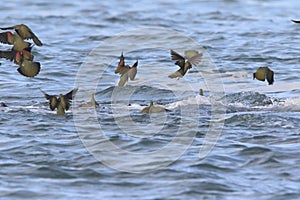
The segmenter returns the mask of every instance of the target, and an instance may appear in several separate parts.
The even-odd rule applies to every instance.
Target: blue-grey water
[[[293,23],[290,19],[300,19],[298,0],[281,1],[237,0],[202,1],[189,0],[177,1],[162,0],[152,1],[69,1],[65,0],[59,1],[23,1],[13,0],[1,5],[1,28],[22,23],[28,25],[44,44],[42,47],[34,46],[33,53],[42,66],[40,73],[35,78],[26,78],[16,71],[17,66],[1,58],[0,75],[0,102],[4,102],[8,107],[0,107],[0,199],[207,199],[297,199],[300,195],[300,116],[300,86],[299,82],[300,24]],[[79,91],[95,92],[95,98],[102,105],[95,110],[89,109],[84,111],[74,108],[67,112],[65,116],[58,116],[48,108],[48,104],[39,88],[51,94],[66,93],[75,87],[79,87]],[[198,67],[194,67],[181,79],[171,79],[166,76],[178,69],[170,59],[169,48],[180,52],[201,46],[205,60]],[[116,87],[119,77],[114,71],[123,50],[127,64],[131,65],[138,59],[139,63],[137,78],[122,88]],[[252,74],[259,66],[269,66],[275,73],[274,85],[252,79]],[[140,110],[150,103],[150,99],[170,110],[161,114],[141,115]],[[126,152],[113,152],[105,146],[108,141]],[[210,144],[211,149],[199,159],[199,153],[204,144]],[[169,144],[173,145],[169,151],[158,152]],[[185,141],[186,151],[178,152]],[[1,44],[1,50],[10,49],[8,45]],[[198,96],[199,88],[203,88],[204,96]],[[123,156],[129,152],[133,157]],[[180,142],[174,142],[176,138],[181,138]],[[83,99],[89,101],[89,94]],[[208,141],[214,135],[216,140]]]

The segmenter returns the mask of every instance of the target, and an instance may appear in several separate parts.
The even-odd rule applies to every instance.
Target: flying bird
[[[50,95],[45,92],[44,91],[40,89],[41,91],[44,95],[47,100],[49,100],[49,104],[50,110],[55,111],[53,110],[57,109],[57,115],[64,115],[65,113],[65,111],[69,110],[73,97],[76,93],[78,89],[76,88],[69,92],[63,95],[64,94],[54,95]]]
[[[0,33],[0,42],[6,44],[13,45],[12,50],[18,51],[22,51],[22,50],[31,46],[31,43],[25,41],[20,37],[18,33],[12,33],[8,31]]]
[[[0,58],[4,58],[11,61],[14,61],[15,64],[19,65],[18,69],[17,70],[19,73],[27,77],[33,77],[37,75],[40,71],[41,66],[39,62],[33,62],[33,60],[34,56],[30,53],[31,49],[31,47],[27,47],[21,51],[12,50],[0,51]]]
[[[255,73],[253,73],[253,79],[255,79],[256,77],[256,79],[261,81],[265,81],[266,78],[267,80],[270,86],[271,85],[274,83],[274,72],[270,69],[267,67],[259,67]]]
[[[121,87],[125,85],[128,80],[129,79],[133,81],[137,73],[138,60],[130,67],[129,65],[125,65],[125,59],[122,52],[119,63],[118,64],[116,71],[115,69],[115,74],[119,73],[121,75],[120,78],[118,85],[119,86]]]
[[[33,61],[34,57],[31,53],[31,51],[32,47],[27,47],[21,51],[11,50],[0,50],[0,58],[4,58],[11,61],[14,61],[15,64],[20,64],[23,57],[28,60]]]
[[[33,77],[39,74],[41,67],[39,66],[41,66],[40,62],[34,62],[24,58],[23,56],[20,60],[19,66],[17,70],[18,72],[24,76],[29,77]]]
[[[33,39],[36,45],[41,46],[42,44],[35,34],[33,33],[29,27],[23,24],[19,24],[21,25],[17,25],[10,27],[4,28],[0,28],[2,30],[6,30],[13,29],[16,31],[13,33],[7,31],[0,33],[0,42],[6,44],[13,45],[12,49],[7,51],[0,51],[0,58],[4,58],[14,62],[15,64],[19,65],[17,71],[21,74],[27,77],[35,77],[40,71],[42,65],[38,62],[33,62],[34,57],[31,53],[32,46],[30,42],[23,41],[26,39]]]
[[[41,41],[39,39],[27,25],[23,24],[18,24],[20,25],[11,26],[13,27],[0,28],[2,30],[7,30],[14,29],[19,36],[20,36],[22,40],[28,39],[32,39],[37,46],[41,46],[43,45]]]
[[[173,73],[168,76],[170,78],[181,78],[185,75],[188,70],[192,68],[192,65],[196,66],[197,65],[198,65],[201,60],[202,56],[202,53],[198,53],[198,51],[193,50],[189,50],[185,51],[185,55],[184,57],[182,56],[178,53],[173,50],[170,50],[171,58],[173,61],[177,61],[174,63],[180,67],[180,69]]]

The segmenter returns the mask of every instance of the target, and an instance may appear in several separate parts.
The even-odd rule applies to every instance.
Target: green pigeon
[[[19,69],[18,67],[17,71],[24,76],[29,77],[33,77],[40,73],[41,66],[40,68],[41,64],[38,62],[34,62],[23,57],[22,57],[19,64]]]
[[[178,53],[173,50],[170,50],[171,58],[172,60],[177,61],[174,63],[180,67],[180,69],[173,73],[168,76],[170,78],[181,78],[185,75],[188,70],[192,68],[192,65],[196,66],[197,65],[198,65],[202,58],[202,53],[198,53],[198,51],[193,50],[189,50],[185,51],[185,55],[184,57],[182,56]]]
[[[0,42],[6,44],[13,45],[12,50],[19,51],[21,51],[26,48],[31,46],[31,43],[25,41],[20,37],[18,33],[12,33],[8,31],[6,32],[4,32],[0,33]]]
[[[115,74],[119,73],[121,75],[120,78],[118,85],[119,86],[121,87],[125,85],[128,80],[129,77],[131,79],[129,80],[134,80],[135,77],[137,73],[138,60],[130,67],[129,65],[125,65],[125,59],[122,52],[119,63],[118,64],[116,71],[115,69]]]
[[[7,30],[14,29],[18,35],[19,35],[22,40],[28,39],[32,39],[37,46],[41,46],[43,45],[41,41],[39,39],[27,25],[23,24],[18,24],[20,25],[11,26],[13,27],[0,28],[2,30]]]
[[[270,86],[271,85],[274,83],[274,72],[270,69],[267,67],[259,67],[255,73],[253,73],[253,79],[256,79],[261,81],[265,81],[266,78],[267,80]]]
[[[15,64],[19,65],[19,68],[17,69],[19,73],[27,77],[33,77],[37,75],[40,71],[40,63],[38,62],[33,62],[33,58],[35,57],[31,54],[31,47],[27,47],[21,51],[12,50],[0,51],[0,58],[4,58],[11,61],[14,61]]]
[[[72,90],[64,95],[63,94],[55,95],[50,95],[45,92],[44,91],[40,89],[41,91],[44,95],[47,100],[49,100],[49,104],[50,110],[55,111],[53,110],[57,109],[57,115],[64,115],[65,113],[65,111],[69,110],[71,102],[71,101],[76,93],[78,89],[76,88]]]

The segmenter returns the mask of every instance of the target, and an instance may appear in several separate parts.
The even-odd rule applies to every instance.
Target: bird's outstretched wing
[[[266,78],[270,86],[271,85],[274,83],[274,72],[273,71],[269,69],[266,75]]]
[[[129,75],[130,80],[134,80],[135,76],[136,76],[137,72],[138,61],[136,61],[133,65],[128,72],[128,77]]]
[[[177,71],[173,73],[168,76],[170,78],[181,78],[182,76],[181,69],[177,70]]]
[[[9,30],[14,29],[14,27],[0,27],[1,30]]]
[[[202,58],[203,53],[202,55],[202,53],[198,53],[198,51],[194,50],[189,50],[185,51],[185,56],[190,63],[195,66],[197,66],[200,62]]]
[[[70,100],[72,100],[78,90],[78,88],[74,88],[74,89],[64,95],[63,94],[64,98],[65,98],[69,101]]]
[[[9,36],[8,38],[9,34],[12,38],[13,37],[11,32],[7,31],[8,32],[4,32],[0,33],[0,42],[4,44],[13,44],[13,42],[11,41],[9,41]]]
[[[0,58],[4,58],[8,60],[13,61],[13,59],[14,59],[17,52],[13,50],[8,50],[10,51],[0,51]]]
[[[18,24],[20,25],[16,25],[11,27],[0,28],[2,30],[7,30],[14,29],[22,39],[32,39],[37,46],[41,46],[43,45],[41,41],[39,39],[27,25],[23,24]]]
[[[171,59],[175,61],[180,60],[185,60],[185,58],[178,53],[173,50],[170,50],[171,58]]]
[[[39,88],[39,90],[43,93],[45,98],[48,100],[50,100],[51,96],[52,97],[57,95],[50,95],[46,93],[46,92]]]
[[[40,89],[40,90],[44,95],[47,100],[49,100],[49,105],[51,111],[52,109],[52,111],[56,109],[54,108],[56,108],[58,104],[58,100],[56,95],[50,95],[48,94],[44,91]]]

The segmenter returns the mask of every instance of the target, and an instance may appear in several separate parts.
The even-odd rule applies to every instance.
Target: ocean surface
[[[300,19],[300,3],[295,0],[233,0],[203,1],[199,0],[115,1],[66,1],[33,0],[25,1],[11,0],[1,6],[1,28],[23,23],[29,26],[45,45],[34,46],[32,52],[41,65],[41,72],[35,78],[27,78],[18,73],[16,65],[4,59],[0,59],[0,100],[8,106],[0,108],[0,199],[204,199],[300,199],[300,67],[300,24],[293,23],[290,19]],[[170,48],[183,55],[185,50],[196,50],[203,55],[201,62],[188,71],[182,79],[171,79],[167,76],[178,69],[170,55]],[[74,99],[72,108],[63,116],[57,116],[55,110],[51,112],[40,88],[50,94],[65,94],[74,88],[79,89]],[[118,87],[119,75],[114,73],[122,51],[127,65],[131,65],[138,60],[138,70],[135,81],[129,80],[125,87]],[[253,79],[253,74],[260,66],[267,66],[275,72],[275,81],[273,85]],[[163,106],[168,111],[160,113],[144,114],[139,112],[152,101],[157,105]],[[79,108],[80,104],[89,100],[91,93],[95,93],[95,98],[101,105],[97,108]],[[1,44],[1,50],[8,50],[10,46]],[[199,89],[203,89],[203,96],[199,95]]]

